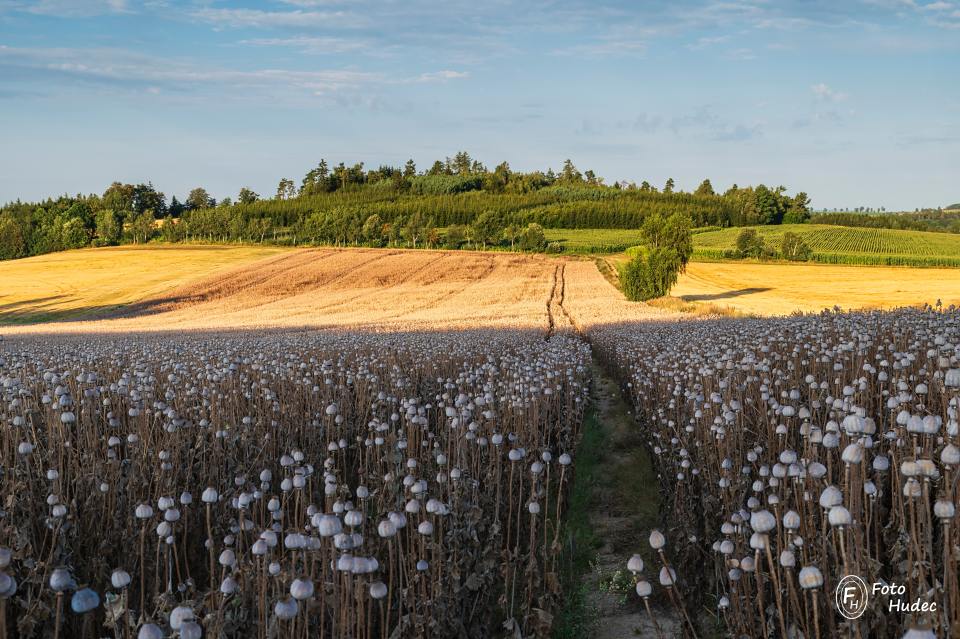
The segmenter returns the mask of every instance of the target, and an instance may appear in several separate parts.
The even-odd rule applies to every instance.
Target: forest
[[[192,189],[182,201],[176,195],[169,199],[151,183],[132,184],[113,182],[102,194],[64,195],[39,202],[13,202],[0,207],[0,259],[10,259],[76,248],[146,242],[156,239],[172,242],[246,242],[304,245],[316,244],[462,248],[488,248],[495,246],[533,250],[548,250],[542,228],[639,229],[650,216],[686,215],[695,227],[722,227],[806,222],[810,217],[810,199],[803,191],[789,197],[785,186],[733,186],[720,194],[706,179],[692,193],[678,190],[672,178],[661,186],[623,181],[607,184],[591,170],[581,171],[568,159],[559,171],[516,172],[505,161],[491,170],[462,151],[420,172],[412,160],[401,167],[385,166],[367,170],[362,163],[330,165],[323,159],[297,182],[289,178],[280,179],[275,192],[262,195],[244,186],[234,198],[214,199],[203,186]]]

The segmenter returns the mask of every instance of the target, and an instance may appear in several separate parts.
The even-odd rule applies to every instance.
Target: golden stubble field
[[[678,313],[626,301],[590,260],[537,255],[488,252],[369,249],[283,249],[279,248],[151,245],[74,251],[0,263],[0,322],[5,333],[133,332],[247,328],[350,328],[384,330],[420,330],[495,327],[537,328],[547,331],[604,323],[678,319]],[[957,270],[741,263],[691,263],[672,294],[687,302],[756,315],[782,315],[797,311],[815,312],[838,305],[845,309],[884,308],[935,302],[960,303],[960,274]]]
[[[870,309],[885,309],[929,303],[933,304],[939,299],[944,305],[960,304],[960,269],[825,265],[817,264],[767,264],[726,262],[722,263],[691,263],[670,294],[688,301],[713,304],[749,314],[764,316],[789,314],[796,311],[815,312],[837,305],[845,310]]]
[[[149,248],[83,250],[0,264],[0,320],[6,333],[134,332],[248,328],[349,328],[379,330],[422,330],[491,327],[536,328],[546,331],[566,330],[574,322],[588,324],[600,318],[630,320],[669,315],[645,305],[626,302],[589,261],[551,258],[539,255],[454,251],[404,251],[384,249],[302,249],[290,250],[208,247],[159,247]]]

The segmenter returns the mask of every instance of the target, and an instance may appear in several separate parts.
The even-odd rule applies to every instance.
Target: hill
[[[777,249],[786,231],[800,235],[813,251],[813,260],[821,263],[840,264],[907,266],[937,266],[960,267],[960,235],[920,231],[877,228],[859,228],[814,224],[753,227],[767,243]],[[694,238],[694,259],[723,259],[725,251],[733,250],[742,228],[728,228],[696,234]]]

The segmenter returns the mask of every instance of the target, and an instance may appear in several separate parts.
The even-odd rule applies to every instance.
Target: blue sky
[[[421,168],[462,148],[490,166],[507,159],[515,169],[558,168],[566,157],[608,179],[662,182],[671,177],[688,190],[708,176],[716,187],[763,182],[809,191],[816,207],[884,206],[890,209],[945,205],[960,199],[960,0],[880,0],[576,2],[570,1],[278,0],[274,2],[139,0],[0,0],[0,201],[103,190],[111,181],[151,181],[169,196],[202,184],[216,197],[233,196],[242,185],[268,195],[282,176],[298,179],[320,160],[400,164],[411,156]]]

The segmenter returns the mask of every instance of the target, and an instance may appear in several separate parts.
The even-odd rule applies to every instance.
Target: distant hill
[[[946,207],[946,210],[960,210],[960,203],[957,203],[949,205]]]

